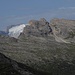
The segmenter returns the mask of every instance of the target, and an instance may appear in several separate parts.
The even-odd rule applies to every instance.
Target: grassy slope
[[[10,42],[12,43],[6,42],[4,43],[0,42],[0,50],[1,48],[0,52],[4,54],[12,59],[13,59],[21,63],[26,64],[26,65],[38,70],[48,72],[52,74],[53,75],[55,75],[57,73],[58,75],[62,74],[60,75],[68,75],[69,68],[70,67],[68,67],[70,63],[71,68],[70,66],[71,70],[70,72],[69,74],[70,74],[72,70],[73,72],[72,71],[73,74],[75,69],[74,67],[74,63],[75,62],[71,61],[75,59],[75,45],[73,44],[67,44],[54,42],[56,41],[52,38],[46,37],[48,38],[36,37],[31,36],[33,37],[31,37],[24,37],[21,39],[17,41],[19,42],[14,43],[16,42]],[[66,72],[67,74],[65,74]],[[64,65],[65,64],[67,65]],[[64,68],[65,67],[67,68]]]

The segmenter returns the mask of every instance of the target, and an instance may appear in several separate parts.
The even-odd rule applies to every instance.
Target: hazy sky
[[[71,19],[75,19],[75,0],[0,0],[0,30],[5,30],[6,27],[10,25],[22,23],[29,23],[27,22],[31,19],[38,19],[43,18],[41,17],[48,19],[46,20],[50,21],[50,19],[55,18],[60,18]]]

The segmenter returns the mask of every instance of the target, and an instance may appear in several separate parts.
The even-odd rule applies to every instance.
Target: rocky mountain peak
[[[47,36],[51,33],[49,32],[52,32],[52,30],[49,24],[49,22],[48,22],[43,18],[39,19],[41,20],[30,20],[29,23],[31,25],[26,26],[24,29],[23,34],[26,35],[31,36],[29,35],[38,36]]]

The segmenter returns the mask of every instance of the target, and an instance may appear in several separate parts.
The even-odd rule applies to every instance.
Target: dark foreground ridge
[[[31,25],[26,26],[24,29],[23,33],[21,33],[19,37],[17,39],[12,37],[1,35],[0,36],[0,75],[75,75],[75,21],[73,20],[57,19],[52,19],[50,23],[48,22],[43,18],[39,20],[30,20],[29,23]]]
[[[32,68],[25,65],[26,64],[19,63],[11,59],[6,57],[6,56],[1,53],[0,54],[0,75],[49,75],[49,73],[40,71],[38,70],[36,70]]]

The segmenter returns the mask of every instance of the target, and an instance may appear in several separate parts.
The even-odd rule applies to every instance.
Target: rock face
[[[30,25],[25,27],[24,32],[23,31],[24,35],[26,35],[31,36],[29,35],[38,36],[47,36],[51,33],[49,32],[52,32],[52,30],[50,26],[49,27],[49,22],[48,22],[43,18],[42,17],[39,21],[37,20],[30,20],[29,23]]]
[[[61,42],[68,43],[74,42],[75,44],[75,20],[71,20],[59,19],[55,19],[51,20],[50,24],[55,38],[57,42]]]

